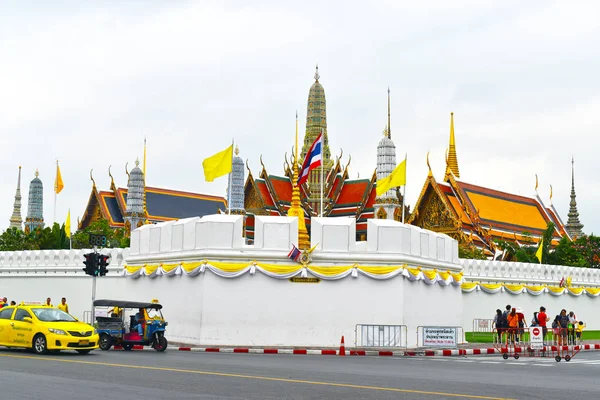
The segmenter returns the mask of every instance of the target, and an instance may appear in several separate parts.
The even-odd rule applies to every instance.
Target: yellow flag
[[[542,263],[542,259],[543,243],[543,238],[542,236],[538,250],[537,250],[535,255],[537,259],[538,259],[540,263]]]
[[[58,162],[57,161],[57,165],[55,183],[54,187],[55,189],[55,193],[58,194],[63,190],[64,186]]]
[[[210,157],[205,159],[202,164],[204,169],[205,179],[208,182],[212,182],[216,178],[229,174],[232,170],[233,144],[231,146],[224,150]]]
[[[70,209],[69,209],[66,220],[65,225],[65,227],[66,237],[69,238],[71,237],[71,226],[70,213]]]
[[[405,185],[406,183],[406,158],[403,162],[398,165],[390,175],[385,178],[378,180],[376,184],[376,188],[377,196],[379,196],[387,191],[392,188]]]

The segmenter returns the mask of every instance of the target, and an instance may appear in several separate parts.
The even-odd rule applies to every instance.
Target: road
[[[497,356],[449,357],[356,357],[199,353],[169,351],[162,353],[147,351],[96,351],[84,356],[67,352],[54,355],[39,356],[25,351],[0,349],[0,384],[2,397],[6,399],[21,399],[66,400],[70,399],[103,400],[199,399],[206,400],[251,399],[455,399],[518,399],[541,398],[547,399],[600,398],[600,387],[596,380],[600,370],[600,352],[580,353],[568,363],[564,361],[557,363],[552,359],[526,358],[504,360]]]

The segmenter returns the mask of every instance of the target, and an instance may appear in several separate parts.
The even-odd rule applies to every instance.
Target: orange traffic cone
[[[345,347],[344,336],[342,336],[339,350],[339,356],[345,356]]]

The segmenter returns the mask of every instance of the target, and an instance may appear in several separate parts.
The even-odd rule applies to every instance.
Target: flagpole
[[[57,183],[58,171],[58,158],[56,161],[56,172],[54,188],[54,198],[53,217],[53,225],[56,221],[56,213],[57,193],[57,187],[58,181]]]
[[[231,159],[232,165],[232,169],[229,175],[229,179],[228,198],[228,215],[232,214],[231,213],[231,193],[232,189],[233,169],[233,165],[234,143],[234,139],[232,138],[232,153]]]
[[[402,217],[402,222],[404,225],[405,221],[405,215],[404,208],[406,189],[406,178],[405,180],[404,188],[403,192],[401,209]],[[406,169],[407,153],[405,153],[405,175],[406,173]]]
[[[323,191],[324,185],[324,167],[323,146],[323,131],[321,131],[321,169],[320,173],[321,177],[321,184],[320,211],[320,217],[323,217],[323,203],[324,189]]]
[[[70,250],[72,250],[72,237],[70,223],[70,207],[68,211],[69,221],[69,240]]]

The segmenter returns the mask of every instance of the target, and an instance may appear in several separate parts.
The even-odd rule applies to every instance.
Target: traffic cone
[[[344,336],[342,336],[339,350],[339,356],[345,356],[345,347]]]

